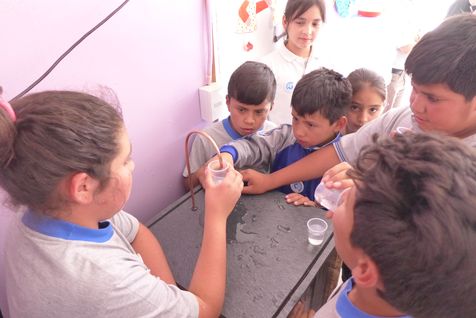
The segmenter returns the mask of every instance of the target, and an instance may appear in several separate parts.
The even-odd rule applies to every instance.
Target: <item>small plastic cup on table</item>
[[[211,173],[212,179],[215,184],[219,184],[225,177],[228,171],[229,167],[228,163],[225,161],[223,161],[223,168],[220,167],[220,163],[219,160],[213,160],[215,161],[211,161],[208,165],[208,169]]]
[[[344,190],[336,189],[330,189],[326,187],[324,183],[321,182],[316,188],[315,191],[314,196],[316,203],[329,210],[334,211],[337,207],[339,203],[340,197],[343,191]]]
[[[312,245],[318,245],[322,244],[328,225],[326,221],[320,218],[312,218],[307,221],[308,234],[308,242]]]

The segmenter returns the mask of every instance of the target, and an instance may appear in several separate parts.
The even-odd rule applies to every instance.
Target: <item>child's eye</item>
[[[241,113],[247,112],[246,111],[246,109],[244,108],[240,108],[237,110]]]
[[[359,110],[359,106],[357,105],[351,105],[350,109],[354,112]]]
[[[377,107],[371,107],[369,110],[370,113],[375,113],[380,109]]]
[[[431,95],[429,95],[428,98],[429,101],[433,103],[439,102],[440,100],[440,99]]]
[[[313,25],[313,27],[319,27],[321,25],[321,21],[317,21],[319,22],[314,22]]]

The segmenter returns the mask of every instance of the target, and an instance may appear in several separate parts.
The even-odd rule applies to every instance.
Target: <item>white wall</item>
[[[435,1],[421,0],[378,0],[368,1],[356,0],[356,9],[367,3],[380,3],[383,8],[381,15],[371,18],[354,15],[344,18],[339,16],[335,10],[333,0],[326,0],[327,21],[322,27],[316,42],[317,47],[331,64],[327,66],[332,67],[346,75],[358,67],[365,67],[371,69],[382,75],[389,82],[397,39],[401,33],[408,32],[410,27],[419,29],[423,32],[433,29],[444,19],[448,8],[453,0],[439,0]],[[272,41],[273,31],[273,25],[281,26],[281,20],[287,0],[278,0],[272,1],[276,6],[274,16],[269,8],[256,15],[256,31],[248,33],[237,32],[238,10],[243,1],[239,0],[220,1],[216,0],[215,22],[217,26],[216,43],[217,47],[218,71],[217,79],[226,85],[230,75],[236,67],[246,60],[254,60],[272,50],[275,45]],[[249,41],[254,44],[253,50],[246,52],[242,47]]]

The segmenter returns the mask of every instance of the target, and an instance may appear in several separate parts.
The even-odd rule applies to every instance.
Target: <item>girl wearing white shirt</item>
[[[280,42],[276,48],[270,53],[261,58],[260,61],[266,63],[272,70],[275,75],[277,82],[277,91],[274,106],[269,116],[270,120],[278,124],[286,123],[291,125],[291,111],[290,104],[292,93],[297,82],[303,75],[323,66],[316,53],[314,42],[319,31],[322,22],[325,22],[325,4],[324,0],[288,0],[282,21],[285,32],[285,38],[284,42]]]

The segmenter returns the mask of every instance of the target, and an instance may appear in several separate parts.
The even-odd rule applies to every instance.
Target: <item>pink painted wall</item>
[[[205,12],[204,1],[170,1],[142,0],[131,1],[119,12],[76,48],[34,91],[49,89],[94,89],[100,85],[108,86],[116,92],[122,105],[124,116],[133,146],[133,157],[136,163],[133,191],[126,209],[144,221],[183,194],[181,175],[184,163],[183,145],[186,132],[206,123],[201,121],[197,89],[205,83],[206,48],[204,22]],[[8,99],[21,91],[38,77],[74,42],[123,1],[119,0],[100,1],[89,0],[63,1],[59,0],[23,1],[8,0],[2,2],[0,13],[3,46],[0,61],[0,82]]]
[[[133,157],[136,163],[132,195],[125,208],[144,222],[183,194],[181,173],[184,165],[183,147],[185,136],[192,129],[199,128],[206,123],[201,122],[197,88],[205,84],[206,59],[205,14],[204,1],[181,1],[131,0],[125,7],[82,43],[60,63],[54,71],[33,90],[64,89],[95,90],[101,85],[113,88],[121,103],[125,120],[133,146]],[[3,0],[0,6],[0,29],[2,33],[2,47],[0,55],[0,84],[4,89],[7,99],[11,99],[44,73],[58,57],[78,39],[119,5],[123,0],[98,1],[94,0],[41,0]],[[2,249],[7,222],[12,216],[9,210],[0,203],[0,265],[3,257]],[[0,305],[3,309],[5,305],[2,275],[0,275]],[[0,193],[0,201],[5,194]]]

